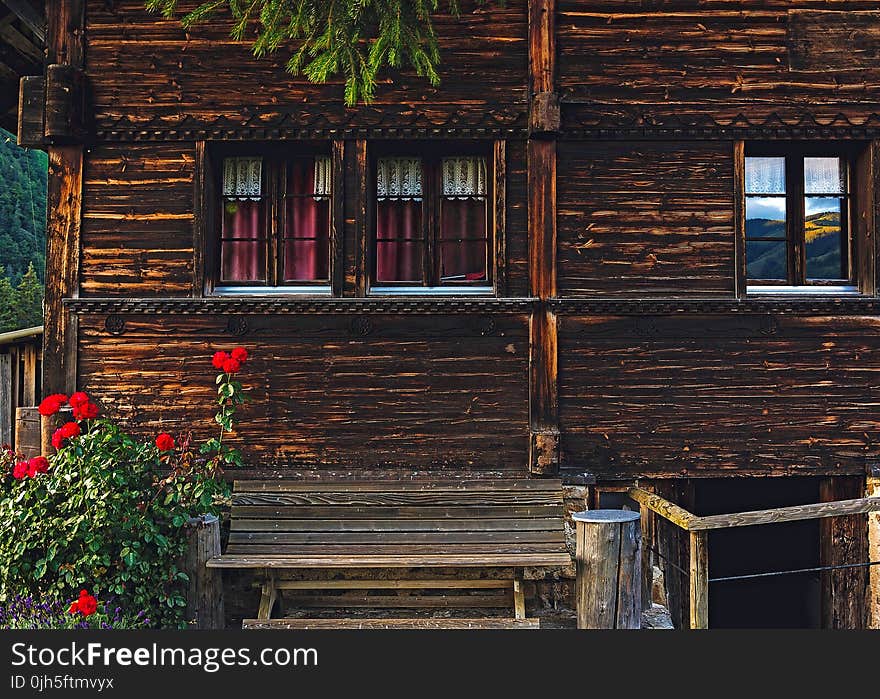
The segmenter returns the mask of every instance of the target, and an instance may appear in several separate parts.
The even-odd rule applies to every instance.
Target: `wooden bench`
[[[331,591],[322,598],[299,600],[299,606],[426,607],[498,607],[512,604],[514,614],[509,626],[532,629],[534,620],[526,620],[522,576],[525,567],[561,567],[572,563],[564,541],[561,481],[555,480],[460,480],[340,482],[276,480],[272,481],[235,481],[231,530],[226,553],[207,562],[210,568],[263,570],[264,578],[257,619],[244,621],[247,628],[324,628],[333,624],[339,627],[413,628],[420,623],[426,628],[497,628],[505,620],[492,617],[472,619],[408,619],[360,620],[270,619],[279,591]],[[325,569],[429,569],[494,568],[513,569],[505,579],[439,577],[419,580],[405,575],[379,580],[279,580],[282,570]],[[365,594],[369,591],[389,590],[405,594],[376,597]],[[357,590],[355,599],[333,597],[340,590]],[[411,591],[442,591],[438,594],[415,596]]]

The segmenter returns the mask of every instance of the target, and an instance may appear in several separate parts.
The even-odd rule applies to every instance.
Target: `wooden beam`
[[[643,506],[665,518],[685,530],[690,530],[693,523],[699,519],[683,508],[656,494],[640,488],[630,488],[627,492],[628,496]]]
[[[708,566],[708,545],[706,532],[691,532],[689,536],[690,542],[689,591],[690,629],[709,629],[708,604],[709,581]]]
[[[27,0],[0,0],[35,36],[40,41],[45,43],[47,30],[46,22],[44,16]]]
[[[717,515],[695,518],[688,527],[689,531],[703,531],[736,527],[750,526],[852,515],[880,511],[880,497],[871,497],[837,501],[756,511]]]
[[[880,629],[880,566],[872,566],[869,570],[868,599],[867,604],[869,617],[868,622],[869,628]],[[875,512],[868,515],[868,561],[874,561],[880,560],[880,513]],[[871,497],[880,497],[880,469],[876,468],[869,473],[866,483],[866,496]]]
[[[745,141],[739,140],[734,142],[734,151],[733,155],[734,173],[733,195],[734,199],[734,231],[735,235],[734,258],[734,290],[737,298],[743,298],[746,294],[747,279],[745,233]]]
[[[41,49],[30,41],[14,27],[6,23],[0,22],[0,38],[27,58],[42,66],[43,57],[43,53]]]

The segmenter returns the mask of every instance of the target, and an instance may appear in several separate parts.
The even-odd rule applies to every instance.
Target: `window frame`
[[[368,283],[367,294],[379,295],[410,294],[417,295],[495,295],[499,276],[498,237],[504,233],[498,230],[496,205],[499,197],[496,180],[496,155],[493,142],[441,141],[443,142],[379,143],[371,144],[366,186],[369,206],[367,232],[366,278]],[[486,279],[440,282],[441,253],[440,223],[443,199],[442,164],[443,157],[482,156],[486,164],[485,224],[486,252]],[[421,240],[422,254],[422,281],[378,281],[377,209],[378,205],[377,184],[378,159],[386,157],[420,158],[422,162]]]
[[[854,224],[856,210],[856,180],[860,175],[856,166],[862,144],[850,142],[816,143],[794,142],[745,142],[743,150],[741,190],[740,197],[742,211],[740,237],[743,262],[739,268],[746,294],[775,293],[858,293],[862,282],[859,278],[859,254],[867,254],[861,250]],[[786,211],[786,280],[751,279],[748,275],[747,242],[747,201],[750,196],[745,185],[745,164],[748,157],[776,157],[785,159],[785,193]],[[829,197],[841,199],[840,227],[847,240],[846,249],[848,278],[809,280],[806,275],[806,234],[804,160],[808,157],[838,157],[845,171],[846,185],[844,193],[829,193]]]
[[[204,196],[205,237],[204,280],[205,290],[208,295],[333,295],[338,285],[336,278],[341,267],[337,252],[341,247],[338,238],[341,225],[339,221],[342,186],[341,168],[342,152],[335,141],[308,141],[286,142],[251,141],[235,143],[210,144],[206,176],[209,186]],[[284,281],[283,276],[285,231],[284,226],[287,166],[292,160],[310,158],[325,156],[331,158],[331,191],[329,199],[328,262],[328,275],[326,279]],[[223,161],[230,157],[259,157],[263,159],[261,175],[266,201],[267,232],[266,281],[225,281],[221,279],[221,262],[223,202]]]

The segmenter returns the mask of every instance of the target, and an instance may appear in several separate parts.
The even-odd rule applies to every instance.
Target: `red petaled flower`
[[[84,616],[87,617],[93,614],[97,611],[97,599],[86,591],[88,590],[81,590],[78,599],[69,606],[69,613],[73,614],[80,613]]]
[[[233,374],[239,371],[241,367],[241,365],[239,361],[233,358],[230,358],[224,361],[222,369],[224,373]]]
[[[28,476],[28,466],[27,462],[21,461],[16,463],[13,469],[12,474],[13,478],[17,480],[21,480]]]
[[[81,435],[81,429],[76,422],[68,422],[63,425],[60,429],[62,437],[67,439],[75,437]]]
[[[48,460],[42,456],[37,456],[29,460],[27,464],[28,470],[28,476],[33,477],[41,473],[48,473],[49,464]]]
[[[248,354],[247,350],[241,347],[237,347],[231,351],[231,358],[243,364],[248,358]]]
[[[53,447],[57,450],[63,447],[65,437],[61,428],[56,429],[52,436],[51,441]]]
[[[73,407],[73,417],[78,420],[85,420],[97,418],[99,412],[97,405],[89,401]]]
[[[213,356],[212,360],[212,364],[217,370],[222,370],[225,362],[229,359],[229,355],[225,352],[221,351],[217,351]]]
[[[89,396],[84,392],[80,391],[72,394],[69,399],[69,403],[74,409],[89,402]]]
[[[52,394],[43,399],[38,409],[40,415],[49,416],[56,414],[64,404],[68,402],[68,397],[64,394]]]
[[[175,445],[174,439],[169,434],[165,433],[160,433],[156,438],[155,443],[157,448],[161,451],[168,451],[174,449]]]

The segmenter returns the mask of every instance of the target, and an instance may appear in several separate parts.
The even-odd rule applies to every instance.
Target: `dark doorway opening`
[[[709,624],[713,628],[821,628],[821,588],[819,572],[709,583]],[[820,527],[818,519],[780,524],[734,528],[710,532],[708,542],[710,579],[732,576],[815,567],[820,566]],[[820,478],[725,478],[694,481],[694,513],[703,516],[816,503],[820,501]]]

